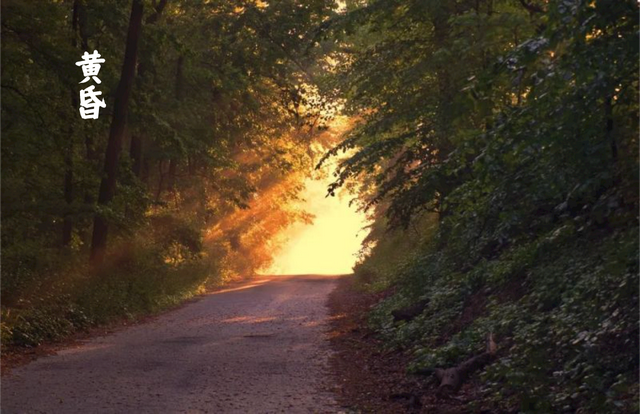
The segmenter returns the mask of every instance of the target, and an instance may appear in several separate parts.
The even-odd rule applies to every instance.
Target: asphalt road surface
[[[131,327],[107,336],[92,339],[79,346],[69,348],[16,369],[2,379],[2,413],[280,413],[335,413],[340,411],[328,389],[331,381],[326,367],[329,351],[324,332],[328,316],[326,306],[327,296],[335,286],[335,277],[305,275],[262,278],[238,287],[208,295],[195,302],[161,316],[150,322]]]

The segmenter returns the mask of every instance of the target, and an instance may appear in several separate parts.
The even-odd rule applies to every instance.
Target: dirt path
[[[330,359],[332,370],[336,375],[336,381],[339,385],[336,390],[337,398],[340,404],[355,411],[366,413],[418,414],[423,412],[431,414],[448,412],[431,407],[424,411],[420,399],[425,387],[423,379],[406,375],[406,368],[409,358],[401,353],[386,351],[374,333],[367,328],[367,319],[371,306],[379,302],[387,293],[367,293],[355,288],[353,278],[340,278],[336,289],[330,294],[329,307],[332,315],[330,335],[333,352]]]
[[[437,391],[439,383],[432,375],[409,375],[407,369],[413,358],[410,348],[406,353],[401,350],[385,348],[385,343],[368,326],[367,320],[372,306],[393,293],[393,289],[377,293],[366,292],[358,289],[353,278],[347,277],[338,279],[336,288],[331,293],[328,301],[331,317],[329,336],[333,351],[330,357],[330,365],[337,384],[335,388],[338,403],[344,407],[356,412],[380,414],[445,414],[496,413],[490,406],[486,406],[481,399],[482,383],[475,379],[468,379],[457,394],[450,398],[439,398]]]
[[[146,324],[138,325],[111,335],[90,340],[80,346],[63,350],[54,356],[42,358],[26,366],[18,368],[2,380],[2,413],[334,413],[341,411],[326,388],[331,384],[326,369],[329,351],[325,336],[327,317],[326,300],[336,282],[335,277],[313,276],[263,278],[234,289],[215,293]]]

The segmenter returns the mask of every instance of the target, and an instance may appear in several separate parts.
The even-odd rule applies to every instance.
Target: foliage
[[[437,217],[432,214],[425,214],[422,218],[415,220],[407,231],[401,230],[388,231],[386,221],[383,216],[376,219],[371,218],[372,222],[368,235],[363,242],[358,261],[355,265],[353,271],[359,285],[374,291],[384,290],[396,283],[401,276],[403,268],[412,266],[416,257],[416,250],[430,241],[437,229]]]
[[[105,150],[125,46],[132,1],[37,0],[2,3],[2,212],[2,280],[3,344],[32,345],[57,338],[79,328],[161,309],[197,292],[204,283],[215,284],[233,277],[248,277],[268,262],[279,233],[296,220],[309,220],[308,215],[291,207],[323,144],[318,134],[330,117],[330,103],[319,95],[314,82],[316,48],[312,41],[317,26],[333,11],[334,2],[316,0],[267,3],[248,1],[143,1],[144,16],[123,149],[117,164],[117,183],[113,200],[106,204],[96,203],[105,163]],[[98,75],[107,105],[98,121],[81,120],[78,111],[80,71],[74,64],[85,51],[98,50],[105,60]],[[87,265],[93,217],[105,217],[109,227],[107,259],[100,268]]]
[[[454,2],[379,0],[352,4],[332,28],[338,45],[330,57],[339,62],[333,81],[347,103],[345,109],[362,121],[326,158],[352,148],[352,155],[340,163],[332,190],[352,182],[361,183],[361,207],[373,209],[378,226],[389,225],[390,233],[372,236],[383,247],[386,238],[410,233],[410,227],[427,211],[438,215],[437,234],[428,235],[408,253],[404,246],[368,250],[358,269],[380,278],[373,285],[394,281],[395,293],[371,313],[371,322],[390,345],[414,352],[416,370],[454,365],[482,351],[484,336],[493,331],[499,346],[499,358],[481,373],[484,399],[493,402],[493,411],[552,412],[637,412],[638,332],[638,166],[638,89],[637,4],[630,1],[564,1],[534,2],[496,1]],[[420,316],[409,322],[394,323],[391,311],[425,299],[429,302]]]
[[[192,245],[190,240],[169,244],[163,234],[150,239],[138,237],[121,241],[117,249],[113,250],[108,258],[109,265],[97,271],[80,259],[61,261],[58,267],[50,267],[46,276],[41,275],[25,288],[16,303],[3,304],[2,332],[3,346],[9,349],[14,346],[36,346],[42,343],[60,339],[75,331],[123,319],[131,319],[165,309],[201,292],[206,284],[221,283],[219,266],[200,251],[187,262],[179,252],[188,250]],[[172,228],[177,233],[186,233],[190,230],[183,225]],[[176,244],[182,247],[177,251],[173,248]]]

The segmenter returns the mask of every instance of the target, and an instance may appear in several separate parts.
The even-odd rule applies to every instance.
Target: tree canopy
[[[494,412],[637,412],[638,332],[638,3],[631,0],[276,0],[111,0],[3,1],[2,6],[2,339],[7,343],[32,346],[81,328],[166,307],[210,285],[240,275],[250,275],[269,264],[279,235],[293,223],[312,219],[294,205],[314,166],[337,162],[329,196],[345,186],[353,190],[356,205],[370,214],[372,225],[354,272],[368,289],[395,289],[371,314],[371,323],[386,343],[411,354],[414,373],[457,367],[482,350],[488,332],[499,346],[494,360],[482,369],[481,400]],[[78,112],[81,71],[75,64],[85,51],[97,50],[105,60],[99,73],[106,106],[97,120],[83,120]],[[335,115],[348,117],[351,127],[337,143],[330,124]],[[393,313],[418,303],[417,317],[399,322]]]
[[[633,412],[636,397],[638,296],[637,287],[638,133],[638,5],[631,1],[380,1],[351,2],[332,28],[337,46],[330,56],[337,62],[333,83],[348,110],[359,122],[342,143],[328,153],[325,159],[347,150],[349,155],[340,163],[330,192],[349,183],[359,188],[359,203],[376,221],[355,275],[374,289],[394,285],[399,292],[374,310],[373,323],[387,340],[414,355],[415,372],[433,372],[434,368],[455,366],[484,347],[482,337],[491,332],[503,349],[498,361],[484,371],[483,401],[494,400],[491,413],[517,406],[523,412]],[[417,319],[397,324],[393,315],[413,303],[420,306]]]
[[[315,57],[321,52],[314,40],[318,26],[334,12],[335,4],[325,1],[244,2],[147,0],[94,2],[80,0],[5,2],[2,6],[2,109],[3,311],[16,306],[33,307],[36,300],[70,294],[69,290],[97,291],[102,282],[119,295],[119,282],[137,286],[154,301],[179,292],[189,292],[208,279],[212,284],[232,275],[249,275],[270,262],[275,236],[293,222],[310,218],[293,206],[317,156],[330,142],[322,135],[332,105],[318,94],[314,79],[318,70]],[[78,96],[83,72],[75,64],[85,51],[98,51],[105,60],[98,75],[106,105],[97,121],[80,118]],[[2,331],[20,342],[38,342],[48,335],[31,331],[37,316],[12,314]],[[131,296],[106,306],[117,314],[142,304],[134,291]],[[95,301],[111,302],[108,298],[89,298],[81,296],[61,306],[79,308],[99,305]],[[9,333],[14,317],[30,323],[14,322],[26,331]],[[95,260],[88,265],[89,252]]]

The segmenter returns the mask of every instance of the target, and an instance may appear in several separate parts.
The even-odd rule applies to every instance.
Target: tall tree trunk
[[[142,137],[138,133],[134,133],[131,135],[130,150],[129,155],[133,162],[132,165],[132,172],[137,178],[141,178],[142,170],[142,162],[143,148]]]
[[[73,142],[70,142],[65,155],[65,167],[66,169],[64,179],[64,194],[67,210],[64,215],[63,221],[62,240],[63,246],[68,246],[70,243],[72,238],[73,226],[72,213],[70,209],[73,202],[74,195],[73,168]],[[72,130],[69,139],[73,140],[73,132]]]
[[[79,36],[80,44],[80,51],[89,51],[89,37],[86,29],[87,25],[87,14],[85,0],[75,0],[73,8],[74,34],[74,47],[77,47],[77,41]],[[96,150],[94,136],[89,133],[85,133],[84,139],[85,155],[85,159],[88,161],[92,168],[97,168],[99,160],[99,155]],[[94,196],[91,189],[88,189],[84,191],[83,200],[86,205],[91,205],[94,201]],[[78,104],[74,104],[74,108],[78,108]],[[76,95],[74,99],[78,99]]]
[[[436,110],[436,120],[438,127],[439,142],[438,143],[439,157],[445,159],[453,148],[450,140],[451,134],[453,115],[453,110],[452,105],[454,94],[453,80],[451,78],[451,69],[443,64],[439,64],[436,69],[437,75],[438,97],[438,102]],[[433,18],[434,34],[434,42],[437,49],[446,48],[451,28],[449,21],[452,15],[451,7],[446,2],[438,6],[439,8]]]
[[[184,81],[183,70],[184,60],[184,56],[182,55],[178,58],[176,70],[175,89],[175,95],[178,102],[182,101],[183,97]]]
[[[178,104],[182,101],[183,97],[184,82],[183,75],[183,70],[184,58],[181,54],[177,62],[175,84],[175,92],[176,100]],[[178,160],[175,156],[170,159],[169,166],[167,185],[167,190],[175,194],[175,180],[177,168]]]
[[[453,110],[452,104],[455,91],[451,74],[451,68],[441,63],[436,66],[436,79],[438,91],[438,100],[435,119],[436,129],[438,157],[439,161],[443,162],[448,156],[453,149],[453,145],[451,141],[452,132]],[[449,2],[443,2],[438,4],[432,19],[433,29],[433,39],[436,49],[444,49],[448,46],[447,43],[451,30],[450,19],[453,14],[453,9]],[[443,208],[444,201],[451,189],[451,183],[444,179],[438,187],[438,207],[439,219],[442,221],[450,212]]]
[[[141,178],[142,176],[142,159],[144,155],[143,148],[143,137],[138,133],[132,133],[129,152],[130,157],[133,161],[132,166],[132,171],[136,177]],[[154,24],[159,20],[166,5],[169,0],[160,0],[160,2],[155,6],[153,14],[149,15],[145,22],[146,25]],[[137,77],[140,85],[142,85],[142,80],[145,78],[148,64],[145,60],[141,59],[138,68]]]
[[[169,162],[169,169],[167,177],[167,190],[171,192],[175,191],[175,179],[177,166],[177,162],[176,158],[171,158]]]
[[[113,115],[105,157],[104,170],[105,175],[102,179],[98,196],[98,205],[107,206],[111,201],[115,193],[116,179],[119,155],[122,145],[128,109],[128,105],[135,73],[138,44],[141,30],[143,13],[143,0],[133,0],[126,43],[125,55],[120,79],[115,97]],[[91,262],[98,264],[102,262],[107,245],[108,223],[104,216],[99,211],[94,218],[94,223],[91,250]]]
[[[71,243],[73,228],[73,222],[70,209],[73,202],[74,194],[73,161],[73,153],[74,149],[73,136],[74,131],[73,122],[69,123],[69,142],[64,157],[65,168],[64,183],[64,198],[67,205],[67,211],[65,211],[63,219],[62,238],[62,245],[67,246]],[[80,11],[81,7],[80,0],[74,0],[72,11],[71,28],[71,47],[77,48],[78,27],[80,22]],[[72,108],[77,109],[79,104],[78,93],[74,88],[70,88],[70,100]]]

